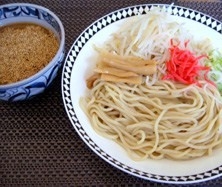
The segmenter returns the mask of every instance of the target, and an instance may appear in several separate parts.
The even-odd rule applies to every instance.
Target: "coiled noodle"
[[[196,86],[187,86],[180,84],[174,84],[168,81],[160,81],[150,87],[144,84],[135,86],[122,83],[114,83],[98,80],[94,84],[94,86],[90,92],[90,96],[85,99],[81,99],[81,105],[88,115],[94,129],[100,134],[114,140],[124,147],[132,158],[136,160],[142,160],[149,157],[155,159],[167,158],[176,159],[188,159],[205,155],[211,154],[212,150],[222,144],[222,138],[219,132],[222,111],[221,106],[201,88]],[[215,95],[219,94],[215,88],[209,85],[208,89]]]

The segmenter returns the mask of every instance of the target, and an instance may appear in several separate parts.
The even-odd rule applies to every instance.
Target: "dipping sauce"
[[[19,81],[29,77],[33,75],[45,67],[52,59],[55,55],[59,47],[59,43],[57,38],[53,32],[40,25],[29,23],[21,23],[17,24],[13,24],[1,27],[0,28],[0,85],[7,84]]]

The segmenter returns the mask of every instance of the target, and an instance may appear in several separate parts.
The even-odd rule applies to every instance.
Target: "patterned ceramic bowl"
[[[47,9],[43,7],[37,5],[24,3],[17,3],[13,4],[8,4],[0,6],[0,27],[8,24],[19,23],[33,23],[38,24],[47,28],[54,32],[58,39],[59,43],[59,47],[57,52],[52,60],[45,67],[35,74],[23,80],[13,83],[2,85],[0,85],[0,100],[9,101],[20,101],[29,99],[38,94],[43,92],[52,82],[56,76],[60,67],[61,68],[64,57],[65,35],[64,28],[60,20],[54,13]]]

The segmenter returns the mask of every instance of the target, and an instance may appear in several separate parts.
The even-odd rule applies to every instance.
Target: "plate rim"
[[[222,176],[222,164],[216,168],[203,172],[195,174],[190,175],[176,176],[170,176],[164,175],[154,174],[147,172],[140,171],[129,166],[117,160],[108,154],[104,151],[92,140],[81,126],[81,124],[75,112],[75,108],[72,104],[71,96],[70,92],[70,83],[71,79],[72,69],[75,63],[76,58],[86,43],[99,31],[117,21],[130,17],[136,16],[138,13],[143,14],[149,12],[152,7],[161,7],[159,8],[164,9],[172,8],[181,10],[181,15],[171,13],[171,15],[186,18],[200,23],[208,27],[213,22],[217,23],[216,24],[215,28],[209,27],[214,30],[220,34],[222,34],[222,22],[216,19],[209,15],[193,9],[181,6],[169,4],[139,4],[118,9],[107,14],[96,20],[92,23],[84,30],[80,34],[75,40],[69,50],[66,56],[63,67],[61,79],[61,87],[63,103],[67,115],[73,127],[80,137],[92,151],[106,162],[118,169],[124,172],[143,179],[155,182],[165,183],[172,184],[187,184],[203,182],[217,178]],[[195,19],[195,15],[192,19],[190,16],[191,13],[198,14],[202,17],[206,17],[205,21],[197,20]],[[123,11],[131,10],[131,13],[123,15]],[[112,20],[111,16],[116,14],[116,19]],[[98,30],[94,26],[99,24],[101,23]],[[100,22],[104,20],[108,22],[103,24]],[[206,20],[211,20],[209,24],[207,24]],[[87,41],[82,41],[84,37]],[[118,17],[117,13],[120,13],[119,17]],[[91,34],[87,33],[91,30]],[[85,44],[78,44],[78,42]],[[132,11],[134,8],[135,12]]]

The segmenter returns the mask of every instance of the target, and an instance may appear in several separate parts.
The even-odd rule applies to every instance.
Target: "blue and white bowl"
[[[65,34],[63,25],[59,18],[51,11],[41,6],[32,4],[22,3],[16,3],[12,4],[7,4],[0,6],[0,27],[8,24],[19,23],[33,23],[41,25],[51,30],[55,33],[58,38],[59,42],[59,48],[57,52],[51,62],[41,70],[34,75],[30,77],[20,81],[13,83],[4,85],[0,85],[0,100],[9,101],[20,101],[29,99],[43,92],[52,82],[56,76],[62,64],[64,58],[65,40]]]

